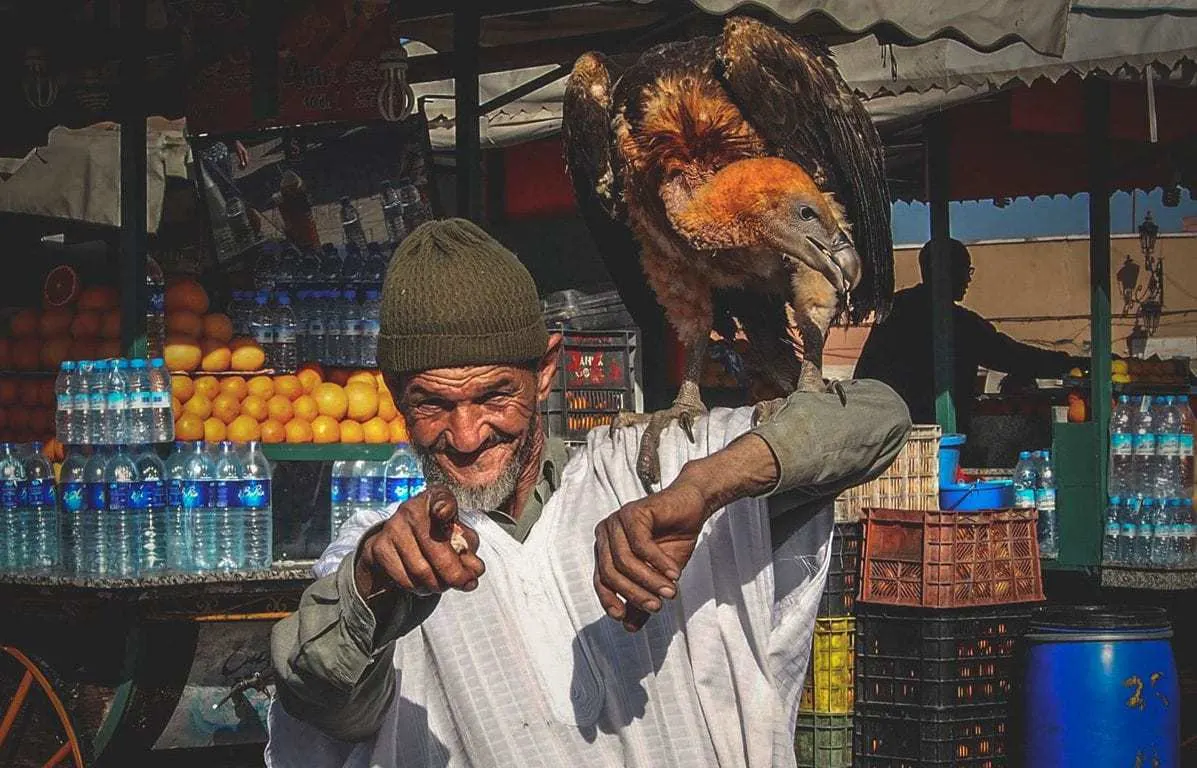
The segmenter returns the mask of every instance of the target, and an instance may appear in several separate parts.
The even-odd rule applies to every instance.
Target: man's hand
[[[470,592],[477,587],[477,580],[485,571],[484,563],[476,556],[479,540],[475,530],[457,521],[457,503],[451,492],[442,486],[434,486],[401,505],[386,523],[363,543],[355,565],[355,580],[360,596],[367,598],[387,589],[397,588],[422,596],[440,593],[452,588]]]
[[[692,555],[701,526],[710,515],[706,497],[698,488],[683,482],[676,482],[659,492],[626,505],[596,525],[594,588],[607,614],[631,632],[639,630],[651,614],[661,609],[662,599],[672,599],[676,594],[678,577]]]

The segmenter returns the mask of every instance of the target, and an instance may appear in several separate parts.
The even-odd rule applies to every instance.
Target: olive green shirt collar
[[[568,451],[563,441],[554,437],[546,437],[537,484],[526,502],[518,519],[498,510],[488,510],[487,515],[510,535],[521,543],[525,541],[529,533],[541,515],[545,504],[560,485],[561,474],[568,459]]]

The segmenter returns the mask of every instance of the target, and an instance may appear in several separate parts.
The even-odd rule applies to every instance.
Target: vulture
[[[692,438],[692,420],[705,411],[698,384],[713,329],[729,340],[738,330],[750,340],[744,363],[753,377],[766,379],[778,393],[823,389],[822,356],[827,331],[839,320],[857,323],[871,314],[883,318],[893,294],[893,253],[883,145],[865,109],[838,72],[829,49],[817,39],[798,39],[753,18],[734,16],[725,20],[721,35],[664,44],[648,50],[621,73],[601,53],[586,53],[576,61],[566,85],[562,127],[565,161],[579,206],[624,301],[650,288],[685,350],[684,378],[671,408],[649,414],[619,414],[611,428],[647,422],[638,457],[637,472],[647,489],[659,481],[658,443],[661,432],[675,419]]]

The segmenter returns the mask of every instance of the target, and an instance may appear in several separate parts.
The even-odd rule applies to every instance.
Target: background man
[[[379,358],[431,484],[425,494],[394,508],[386,520],[355,519],[359,542],[338,568],[306,590],[297,612],[274,627],[271,658],[280,677],[266,760],[273,766],[773,766],[794,765],[793,733],[817,606],[827,571],[833,499],[842,489],[880,474],[899,452],[910,425],[907,409],[889,388],[874,382],[851,382],[831,393],[794,395],[765,423],[753,426],[753,409],[715,410],[695,424],[693,442],[674,426],[661,441],[663,488],[646,497],[634,469],[641,432],[594,430],[583,450],[566,465],[562,444],[545,436],[537,413],[555,378],[561,338],[546,334],[533,281],[515,257],[469,222],[452,220],[422,225],[397,250],[385,280]],[[465,552],[453,547],[453,533],[465,537]]]

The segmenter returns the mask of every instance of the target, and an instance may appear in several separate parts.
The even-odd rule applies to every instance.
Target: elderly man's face
[[[435,369],[397,377],[388,376],[388,384],[406,421],[412,444],[421,457],[427,482],[448,485],[463,508],[498,509],[508,502],[513,494],[521,472],[533,456],[536,432],[539,428],[538,402],[548,397],[556,371],[561,337],[553,336],[544,357],[533,366],[498,365]]]

